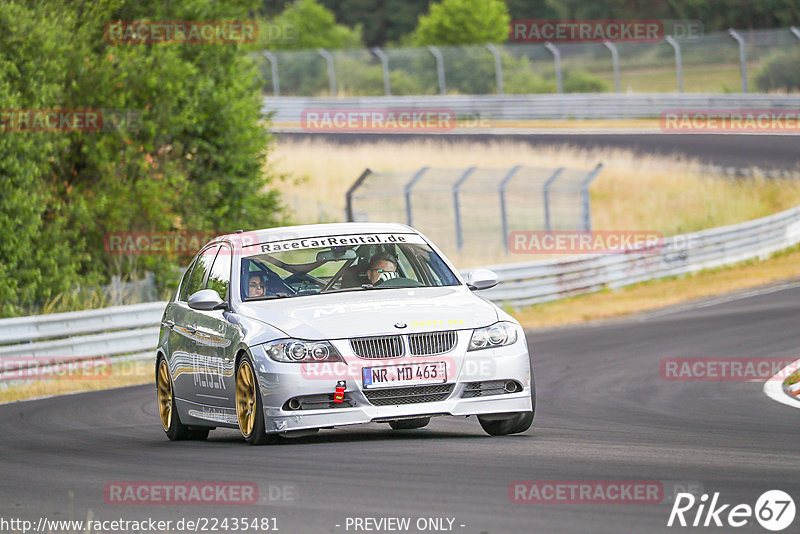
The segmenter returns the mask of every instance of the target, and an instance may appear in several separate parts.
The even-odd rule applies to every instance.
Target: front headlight
[[[343,361],[340,355],[333,345],[327,341],[309,341],[294,339],[284,339],[266,343],[263,345],[268,356],[275,361],[289,363],[322,362]]]
[[[473,330],[468,351],[478,350],[503,346],[510,345],[517,341],[518,333],[518,327],[514,323],[508,322],[499,322],[490,326]]]

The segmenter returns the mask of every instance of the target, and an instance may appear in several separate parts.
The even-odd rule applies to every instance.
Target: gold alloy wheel
[[[236,401],[238,422],[242,434],[246,437],[250,436],[253,430],[255,419],[256,388],[253,370],[249,362],[245,359],[239,367],[236,383]]]
[[[158,370],[157,387],[159,410],[163,430],[168,431],[171,425],[172,409],[172,389],[170,376],[167,364],[165,360],[161,359]]]

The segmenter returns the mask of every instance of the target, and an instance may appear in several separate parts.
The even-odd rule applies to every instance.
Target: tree
[[[319,1],[335,14],[337,21],[350,27],[362,27],[364,43],[369,47],[380,46],[399,41],[404,37],[412,33],[416,26],[419,16],[427,11],[430,0],[321,0]]]
[[[444,0],[439,3],[432,4],[428,15],[420,16],[418,26],[413,40],[417,46],[432,45],[460,45],[494,43],[500,43],[506,41],[508,37],[510,18],[507,7],[502,0]]]
[[[112,44],[103,39],[104,24],[119,20],[204,20],[247,19],[254,6],[218,7],[212,0],[197,0],[189,4],[167,5],[155,0],[110,0],[101,3],[13,0],[0,5],[0,98],[4,109],[113,109],[131,111],[137,121],[96,131],[23,132],[3,130],[0,140],[0,229],[5,238],[0,243],[0,314],[9,315],[33,310],[52,296],[82,284],[100,284],[112,274],[128,276],[146,269],[155,271],[162,281],[172,282],[180,258],[157,256],[122,258],[105,253],[104,234],[116,231],[225,231],[269,227],[285,220],[264,169],[270,136],[261,122],[262,101],[255,65],[239,44]]]
[[[337,23],[333,13],[320,4],[315,0],[297,0],[291,4],[279,15],[267,23],[283,29],[295,37],[273,43],[267,42],[263,44],[271,48],[280,49],[309,49],[324,48],[328,49],[359,48],[363,47],[360,25],[352,29]]]

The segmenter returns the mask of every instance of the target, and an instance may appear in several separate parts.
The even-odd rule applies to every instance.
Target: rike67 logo
[[[792,497],[782,490],[770,490],[760,495],[753,507],[745,503],[733,505],[720,502],[720,492],[715,492],[709,501],[709,494],[702,494],[699,499],[690,493],[679,493],[676,497],[667,523],[668,527],[676,526],[707,527],[711,526],[739,528],[748,524],[753,518],[764,528],[771,531],[781,531],[791,525],[795,518],[796,510]]]

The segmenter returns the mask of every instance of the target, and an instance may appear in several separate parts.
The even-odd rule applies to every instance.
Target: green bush
[[[800,90],[800,50],[795,50],[790,52],[779,52],[774,54],[764,61],[763,65],[758,69],[755,80],[756,85],[759,90],[764,92],[773,91],[784,91],[788,92]]]
[[[563,89],[565,93],[595,93],[606,92],[610,90],[609,84],[601,78],[581,70],[564,71]]]

